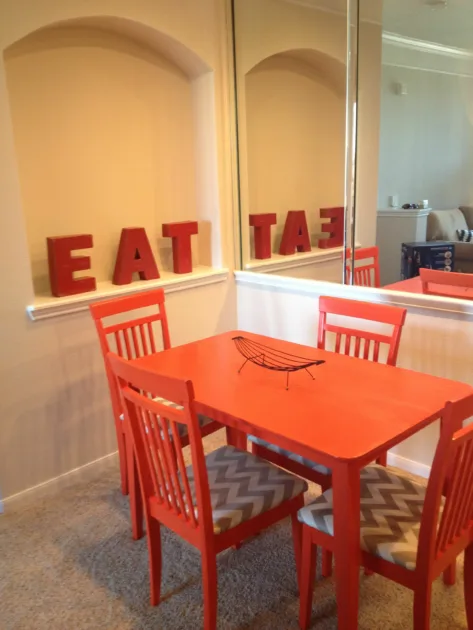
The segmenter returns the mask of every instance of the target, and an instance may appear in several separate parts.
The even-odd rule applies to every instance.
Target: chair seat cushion
[[[224,446],[206,455],[205,459],[208,474],[214,533],[220,534],[248,520],[276,507],[285,501],[292,499],[306,491],[308,486],[304,480],[246,451],[240,450],[232,446]],[[186,468],[194,504],[196,503],[195,487],[192,466]]]
[[[362,470],[360,477],[360,541],[362,549],[383,559],[411,570],[415,569],[422,512],[426,493],[426,487],[397,472],[379,465],[371,465]],[[316,500],[299,511],[298,516],[299,521],[322,532],[333,536],[333,501],[332,488],[320,495]]]
[[[331,475],[331,470],[324,466],[301,456],[297,454],[270,443],[255,436],[249,434],[248,439],[249,441],[265,448],[279,455],[281,455],[293,461],[303,465],[312,470],[314,470],[324,475]]]
[[[169,407],[182,410],[184,408],[176,403],[160,397],[156,397],[152,399],[159,403]],[[212,418],[199,414],[198,415],[198,421],[201,428],[213,422]],[[187,425],[177,423],[178,431],[180,437],[184,437],[188,435]],[[120,420],[123,421],[124,419],[124,414],[120,414]]]

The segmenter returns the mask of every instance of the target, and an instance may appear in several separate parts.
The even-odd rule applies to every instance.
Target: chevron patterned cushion
[[[373,465],[362,470],[360,477],[360,495],[361,509],[360,540],[362,549],[372,554],[411,570],[415,569],[421,518],[426,491],[426,487],[415,482],[403,475],[381,466]],[[316,500],[299,511],[298,516],[300,522],[333,536],[333,509],[332,488],[321,495]]]
[[[163,398],[159,397],[155,397],[153,400],[162,404],[169,407],[179,409],[183,409],[183,407],[175,403]],[[202,427],[214,421],[213,420],[203,415],[199,414],[198,416],[199,426]],[[180,437],[186,436],[188,432],[187,430],[187,426],[182,424],[178,424],[178,432]],[[120,414],[120,420],[123,421],[124,419],[124,414]]]
[[[290,451],[270,443],[255,436],[249,434],[248,439],[249,441],[265,448],[275,453],[286,457],[291,460],[303,465],[324,475],[331,475],[331,470],[326,467]]]
[[[307,490],[307,482],[260,458],[231,446],[224,446],[206,455],[205,459],[208,473],[214,532],[220,534],[301,494]],[[187,471],[194,503],[195,501],[195,487],[192,466],[188,466]]]

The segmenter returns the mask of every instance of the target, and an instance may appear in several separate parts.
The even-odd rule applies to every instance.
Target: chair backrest
[[[136,366],[112,353],[108,353],[107,358],[111,371],[117,381],[125,413],[125,421],[133,440],[140,483],[145,500],[145,510],[149,509],[151,499],[153,503],[153,509],[159,512],[154,514],[161,522],[184,537],[192,535],[191,530],[203,529],[207,532],[213,531],[209,487],[202,440],[194,405],[194,390],[191,382],[163,376]],[[192,479],[184,462],[177,423],[187,426],[191,455]],[[176,408],[158,402],[151,397],[159,396],[180,406]],[[139,392],[150,392],[146,396]]]
[[[451,549],[456,548],[455,557],[470,543],[473,532],[473,423],[462,429],[462,422],[473,415],[473,394],[461,400],[447,404],[442,414],[442,430],[433,463],[423,509],[417,563],[419,567],[424,569]],[[443,508],[440,511],[443,493],[445,496]]]
[[[164,349],[169,349],[171,346],[165,306],[165,298],[163,289],[157,289],[151,291],[95,303],[90,305],[89,308],[95,323],[104,360],[114,411],[116,418],[122,413],[117,391],[115,378],[111,377],[106,357],[109,352],[115,352],[121,357],[128,359],[136,358],[157,352],[157,345],[153,325],[156,321],[161,325],[162,343]],[[156,312],[145,316],[137,317],[116,323],[105,324],[104,319],[155,306]]]
[[[401,332],[406,318],[406,309],[389,305],[380,304],[329,297],[319,297],[319,313],[318,348],[326,349],[327,333],[335,333],[335,352],[377,362],[379,361],[379,354],[381,345],[386,344],[388,348],[386,363],[391,366],[396,364],[400,341]],[[384,334],[335,324],[327,321],[329,315],[349,317],[392,326],[391,334]]]
[[[378,288],[380,286],[379,250],[377,246],[355,249],[354,259],[355,263],[359,261],[365,261],[360,264],[355,264],[354,271],[354,284],[358,286],[362,286]],[[351,260],[352,256],[351,249],[347,249],[346,256],[347,260],[346,267],[346,282],[348,283],[350,278]]]
[[[450,295],[447,293],[442,293],[442,291],[436,290],[429,287],[429,284],[441,285],[450,287],[454,287],[466,289],[473,289],[473,274],[467,274],[451,272],[447,272],[440,270],[422,268],[419,270],[422,286],[422,293],[430,295]],[[465,299],[473,299],[473,295],[469,295],[465,294]]]

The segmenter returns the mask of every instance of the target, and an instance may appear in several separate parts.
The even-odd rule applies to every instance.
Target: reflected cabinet
[[[473,4],[460,2],[379,0],[232,0],[239,181],[239,199],[242,269],[323,281],[348,283],[408,292],[422,292],[418,270],[423,267],[446,272],[473,273],[473,193],[470,176],[473,156]]]

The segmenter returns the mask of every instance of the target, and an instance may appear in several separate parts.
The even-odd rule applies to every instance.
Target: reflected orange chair
[[[135,540],[142,537],[142,508],[133,461],[133,454],[127,443],[123,414],[115,378],[111,373],[106,360],[107,353],[113,351],[125,359],[133,359],[167,349],[171,347],[165,304],[165,296],[162,288],[151,291],[91,304],[89,308],[95,323],[104,360],[111,398],[117,438],[121,478],[121,487],[123,494],[130,494],[130,507],[133,537]],[[201,415],[199,419],[202,435],[207,435],[222,428],[222,425]],[[135,312],[135,318],[117,321],[117,316],[128,314]],[[184,446],[188,443],[184,428],[181,441]],[[148,309],[147,313],[137,317],[136,311]],[[104,324],[104,319],[115,318],[114,323]],[[154,331],[160,327],[160,335]],[[155,312],[149,313],[150,307]],[[161,344],[157,341],[161,336]]]
[[[223,446],[204,456],[202,437],[195,409],[192,382],[162,376],[135,366],[115,355],[108,354],[111,369],[117,377],[125,411],[125,423],[132,438],[142,493],[147,530],[152,605],[159,605],[161,588],[161,551],[160,528],[162,524],[196,547],[201,552],[204,605],[204,630],[215,630],[217,626],[217,554],[287,517],[292,516],[293,533],[297,575],[300,568],[301,527],[296,514],[304,505],[304,493],[308,484],[298,477],[233,446]],[[191,465],[185,467],[182,450],[180,426],[185,426],[190,446]],[[163,404],[163,400],[174,402],[171,408]],[[153,399],[139,392],[151,392]]]
[[[450,583],[451,567],[460,553],[465,550],[464,592],[468,629],[473,630],[473,423],[462,429],[462,422],[473,415],[473,395],[454,403],[448,403],[442,413],[442,428],[427,488],[399,472],[378,466],[369,466],[361,472],[360,481],[361,501],[361,525],[360,530],[361,562],[369,571],[378,573],[414,591],[414,630],[429,630],[430,624],[432,582],[443,572],[446,583]],[[303,525],[302,565],[300,587],[300,627],[305,630],[309,627],[314,582],[316,545],[333,550],[334,540],[332,495],[330,489],[299,512],[299,519]],[[337,605],[342,608],[346,603],[340,600]]]
[[[354,273],[354,285],[361,286],[379,288],[380,286],[379,250],[377,246],[355,249],[355,262],[364,261],[360,264],[355,264]],[[350,279],[351,257],[351,249],[347,249],[346,256],[347,260],[346,265],[346,281],[348,284]]]
[[[437,289],[433,289],[428,286],[432,284],[444,286],[450,288],[459,288],[458,297],[462,299],[473,299],[473,274],[467,274],[422,268],[419,270],[422,286],[422,293],[429,295],[434,295],[448,297],[454,297],[452,292],[443,292]],[[471,291],[466,291],[463,293],[462,289],[466,290],[471,288]]]
[[[396,366],[402,329],[406,316],[406,309],[394,306],[336,298],[328,297],[319,297],[319,324],[317,348],[327,350],[328,333],[335,335],[334,352],[376,362],[380,361],[380,351],[382,347],[387,346],[386,364]],[[323,492],[331,487],[331,470],[317,463],[250,434],[248,438],[252,445],[252,452],[292,472],[320,485]],[[352,318],[365,321],[388,325],[392,328],[390,334],[367,331],[328,321],[332,316]],[[325,553],[323,560],[323,575],[327,576],[331,574],[332,561],[331,554]],[[387,462],[387,453],[378,459],[378,463],[385,466]],[[343,387],[341,382],[341,393]]]

